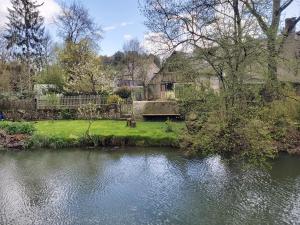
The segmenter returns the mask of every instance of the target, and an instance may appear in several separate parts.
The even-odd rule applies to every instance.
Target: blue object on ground
[[[5,116],[4,116],[3,112],[0,112],[0,121],[3,120],[5,120]]]

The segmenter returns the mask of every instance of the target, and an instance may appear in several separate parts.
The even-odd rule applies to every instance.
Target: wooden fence
[[[80,107],[91,103],[96,105],[98,107],[105,105],[108,105],[107,100],[108,99],[101,96],[91,95],[81,95],[79,96],[48,96],[38,97],[37,99],[36,106],[37,104],[37,109],[77,109]]]
[[[90,103],[94,104],[98,107],[101,108],[114,104],[110,104],[107,102],[107,98],[101,96],[91,95],[82,95],[78,96],[49,96],[45,97],[45,96],[37,98],[36,101],[36,107],[38,110],[53,109],[59,109],[57,110],[66,109],[77,109],[81,107]],[[131,115],[132,109],[132,102],[128,100],[119,104],[118,105],[120,113],[126,115]]]
[[[115,113],[119,114],[121,117],[131,115],[132,113],[132,101],[128,100],[123,102],[119,104],[108,104],[107,98],[100,96],[92,95],[70,96],[62,96],[51,95],[47,96],[44,96],[33,99],[14,100],[8,99],[0,99],[0,111],[9,112],[13,113],[14,112],[24,111],[31,115],[35,115],[39,110],[43,111],[43,117],[46,111],[51,114],[51,111],[55,112],[67,109],[76,110],[82,106],[91,103],[96,105],[99,110],[114,114]],[[37,115],[36,118],[40,118]]]

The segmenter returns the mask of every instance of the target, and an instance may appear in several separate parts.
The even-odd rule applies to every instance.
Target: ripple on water
[[[5,154],[0,153],[0,224],[39,224],[43,225],[58,224],[151,224],[197,225],[202,224],[300,224],[300,158],[284,157],[276,161],[271,171],[265,171],[254,169],[243,170],[236,166],[230,165],[217,156],[199,160],[188,160],[171,151],[157,151],[149,149],[136,151],[120,152],[111,153],[96,151],[89,152],[80,150],[72,150],[55,152],[51,151],[41,151]]]

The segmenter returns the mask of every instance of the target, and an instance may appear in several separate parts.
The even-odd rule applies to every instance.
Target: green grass
[[[164,145],[175,146],[178,141],[178,135],[183,127],[183,123],[172,123],[173,129],[174,132],[166,132],[167,125],[163,122],[147,122],[137,121],[137,128],[130,128],[126,126],[126,121],[100,120],[95,122],[94,121],[90,130],[90,134],[93,138],[94,145],[105,145],[106,142],[113,143],[126,143],[129,145],[134,145],[157,146]],[[88,125],[88,121],[80,120],[64,120],[62,121],[40,121],[35,123],[36,132],[33,139],[36,139],[40,142],[47,142],[47,144],[41,145],[45,147],[51,147],[51,142],[58,143],[64,147],[80,145],[88,145],[85,135]],[[103,144],[99,144],[100,141]]]

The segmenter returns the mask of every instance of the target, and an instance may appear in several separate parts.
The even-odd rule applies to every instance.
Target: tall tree
[[[113,82],[112,81],[112,77],[113,75],[110,70],[105,67],[102,62],[100,57],[98,57],[89,40],[82,40],[78,43],[67,42],[64,48],[60,51],[59,56],[59,61],[66,74],[67,78],[66,90],[69,92],[76,93],[91,94],[106,93],[111,91]]]
[[[284,31],[282,36],[279,35],[279,28],[282,14],[291,4],[295,0],[284,0],[286,1],[278,0],[263,0],[265,1],[257,0],[242,0],[245,4],[250,13],[255,17],[257,21],[267,40],[268,73],[271,84],[276,85],[278,79],[277,76],[277,59],[279,54],[279,50],[278,46],[282,46],[282,45],[286,38],[300,20],[300,16],[294,18],[289,25]],[[281,42],[281,44],[277,44]]]
[[[135,78],[135,74],[139,68],[139,66],[141,63],[141,54],[143,54],[143,49],[141,46],[140,42],[136,39],[131,39],[133,40],[130,40],[124,44],[123,49],[125,54],[124,61],[127,68],[127,70],[132,80],[136,79]]]
[[[99,42],[102,37],[101,35],[102,31],[101,27],[96,24],[93,19],[89,14],[88,10],[80,3],[76,1],[74,1],[70,4],[63,3],[61,6],[63,12],[57,17],[56,22],[58,26],[58,33],[65,41],[74,43],[78,43],[83,39],[87,40],[88,39],[95,44]]]
[[[18,59],[25,64],[27,73],[26,72],[26,77],[23,78],[23,84],[20,91],[24,88],[32,90],[33,86],[32,79],[35,70],[38,69],[38,65],[40,64],[41,56],[43,52],[44,32],[44,20],[42,16],[40,16],[39,7],[43,5],[38,3],[34,0],[11,0],[12,5],[12,9],[8,9],[9,12],[5,38],[6,38],[8,44],[7,47],[12,50],[14,56]]]
[[[242,105],[236,104],[238,100],[242,95],[242,85],[245,78],[246,68],[250,61],[256,58],[257,51],[255,38],[256,32],[256,25],[253,17],[246,12],[245,8],[245,4],[238,0],[185,0],[181,1],[173,0],[144,0],[142,3],[144,13],[147,19],[146,24],[151,31],[161,35],[155,36],[153,41],[164,42],[167,51],[171,52],[178,49],[185,50],[194,51],[196,58],[206,61],[214,70],[222,84],[223,88],[229,96],[227,103],[233,105]]]

